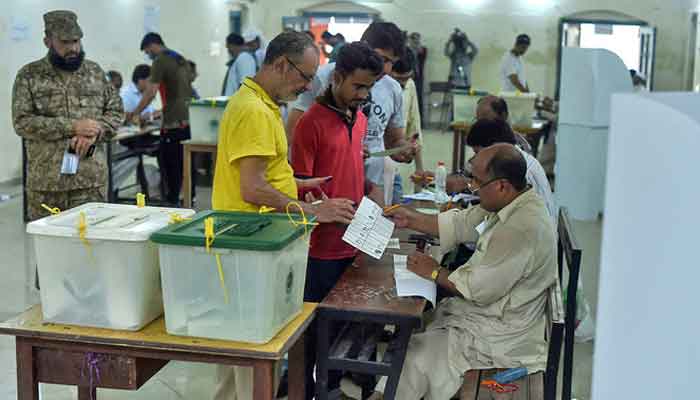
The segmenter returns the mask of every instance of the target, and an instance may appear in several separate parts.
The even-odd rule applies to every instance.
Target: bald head
[[[476,117],[478,120],[489,119],[487,120],[499,119],[505,121],[508,119],[508,107],[506,102],[503,98],[492,95],[488,95],[480,99],[477,105],[476,113]]]
[[[499,143],[483,149],[472,161],[472,165],[487,174],[490,179],[501,178],[507,180],[512,186],[515,191],[519,192],[523,190],[527,187],[526,175],[527,171],[527,164],[522,154],[515,146],[505,143]]]

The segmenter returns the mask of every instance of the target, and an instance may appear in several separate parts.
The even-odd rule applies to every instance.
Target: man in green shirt
[[[189,105],[192,94],[192,71],[189,63],[182,55],[166,47],[163,40],[159,34],[151,32],[145,35],[141,44],[141,50],[147,54],[153,61],[149,83],[139,104],[133,112],[127,114],[127,119],[131,120],[140,115],[141,111],[151,103],[157,93],[160,92],[163,105],[163,122],[161,132],[161,147],[159,157],[159,164],[167,186],[166,201],[173,205],[179,204],[179,197],[182,184],[183,168],[183,149],[180,141],[190,139],[189,112]]]

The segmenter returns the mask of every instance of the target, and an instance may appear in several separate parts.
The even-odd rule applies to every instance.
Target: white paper
[[[390,249],[400,249],[400,243],[399,238],[391,238],[388,243],[387,248]]]
[[[435,202],[436,198],[436,193],[426,190],[424,190],[418,193],[403,195],[402,198],[406,199],[418,201],[430,201]],[[479,199],[479,197],[475,195],[463,193],[459,193],[451,197],[451,202],[457,202],[463,200],[470,201]]]
[[[398,297],[420,296],[431,302],[435,306],[436,301],[437,287],[436,283],[430,280],[421,277],[407,269],[407,255],[394,255],[394,273],[397,295]]]
[[[343,237],[343,241],[376,259],[380,259],[386,248],[393,233],[394,227],[394,223],[383,216],[383,209],[378,205],[364,196],[351,223],[348,227]]]

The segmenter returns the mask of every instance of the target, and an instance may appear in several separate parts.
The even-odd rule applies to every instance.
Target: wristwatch
[[[437,281],[441,268],[442,267],[437,267],[431,274],[431,280],[433,281]]]

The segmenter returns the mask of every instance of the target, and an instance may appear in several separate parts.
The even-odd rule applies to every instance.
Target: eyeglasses
[[[467,184],[468,189],[474,194],[475,194],[483,188],[499,180],[506,179],[506,180],[509,178],[501,177],[496,177],[478,185],[475,184],[479,182],[479,179],[472,175],[470,175],[466,178],[468,179]]]
[[[285,57],[285,58],[288,62],[290,64],[296,69],[304,80],[308,83],[312,82],[312,81],[314,77],[313,76],[309,76],[302,71],[299,67],[286,56]]]

